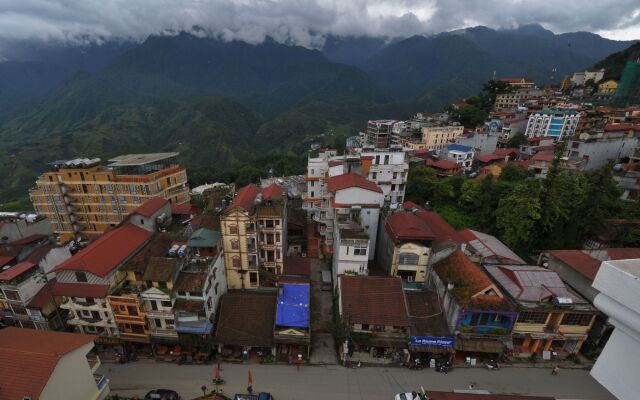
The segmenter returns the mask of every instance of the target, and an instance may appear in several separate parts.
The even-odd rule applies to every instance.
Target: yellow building
[[[126,154],[112,159],[107,166],[100,163],[100,159],[79,159],[55,162],[53,170],[46,172],[37,179],[35,187],[29,191],[30,198],[37,213],[47,216],[61,243],[72,239],[95,237],[103,233],[108,227],[117,225],[130,213],[152,197],[162,197],[174,204],[187,204],[190,200],[186,169],[177,163],[178,153]]]
[[[598,85],[598,91],[601,93],[615,93],[617,89],[618,85],[618,82],[614,80],[608,80]]]
[[[462,134],[464,129],[463,126],[458,124],[459,125],[435,126],[422,127],[422,142],[427,149],[432,150],[440,149],[453,142]]]
[[[286,252],[286,207],[287,197],[284,189],[275,184],[262,189],[252,183],[240,189],[232,202],[224,211],[220,219],[228,287],[230,289],[253,288],[266,285],[270,281],[275,284],[275,277],[281,273]]]
[[[131,342],[150,343],[150,335],[148,325],[145,317],[146,315],[137,294],[129,293],[130,294],[112,295],[107,297],[108,302],[113,312],[114,319],[118,329],[120,339]]]

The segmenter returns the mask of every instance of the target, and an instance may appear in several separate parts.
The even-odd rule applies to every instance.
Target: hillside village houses
[[[417,114],[406,120],[371,120],[359,136],[351,137],[344,152],[319,148],[309,153],[304,176],[265,179],[209,197],[202,209],[189,205],[185,169],[175,163],[175,153],[118,157],[112,171],[96,162],[82,161],[67,162],[39,178],[39,191],[55,186],[47,199],[65,209],[69,219],[82,209],[91,215],[104,211],[81,208],[82,175],[100,177],[103,196],[119,203],[119,195],[109,195],[109,182],[129,182],[133,173],[141,183],[169,176],[168,186],[126,194],[131,201],[104,218],[75,216],[66,222],[52,215],[41,194],[31,193],[37,211],[49,216],[54,227],[41,217],[4,216],[0,223],[0,305],[10,325],[40,330],[65,330],[94,336],[97,352],[148,353],[161,361],[200,362],[215,356],[226,361],[269,356],[284,363],[300,354],[306,363],[313,358],[314,316],[310,311],[321,287],[335,292],[337,317],[347,327],[339,345],[342,360],[357,358],[373,363],[406,362],[417,356],[469,363],[506,357],[513,359],[566,357],[587,347],[604,346],[615,324],[596,309],[598,292],[590,286],[602,264],[639,256],[636,249],[548,250],[537,260],[523,259],[493,235],[470,229],[457,230],[427,205],[407,202],[406,191],[410,168],[425,166],[434,169],[437,176],[463,175],[468,179],[499,173],[508,163],[530,170],[532,179],[545,177],[563,141],[567,148],[558,165],[575,173],[599,168],[614,159],[614,169],[629,200],[638,200],[640,108],[621,109],[571,102],[570,95],[537,87],[527,78],[507,78],[512,92],[498,95],[494,110],[480,126],[466,130],[447,113]],[[64,192],[72,186],[79,194],[62,207]],[[509,144],[518,134],[526,136],[518,148]],[[316,284],[313,275],[324,276],[321,286]],[[74,239],[65,246],[55,243],[62,239]],[[207,197],[217,186],[196,195]]]

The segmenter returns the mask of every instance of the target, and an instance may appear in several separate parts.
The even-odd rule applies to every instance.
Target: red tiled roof
[[[343,161],[341,160],[330,160],[328,164],[329,167],[333,167],[344,164],[343,163]]]
[[[229,206],[225,210],[225,214],[236,208],[239,208],[243,210],[248,212],[252,210],[254,205],[254,201],[260,190],[256,184],[250,184],[238,190],[237,194]]]
[[[358,174],[352,173],[348,173],[336,176],[326,179],[327,186],[328,192],[333,192],[353,187],[358,187],[367,190],[382,193],[382,190],[374,183],[368,180],[362,176]]]
[[[496,154],[487,154],[489,155],[485,155],[476,157],[476,160],[482,163],[487,163],[498,160],[504,159],[505,156]]]
[[[601,261],[590,256],[579,250],[555,250],[550,252],[551,255],[559,260],[572,269],[593,281],[601,265]]]
[[[85,248],[64,262],[53,269],[53,271],[67,270],[84,271],[102,277],[106,276],[114,269],[124,262],[138,251],[151,237],[152,233],[146,230],[130,224],[125,224],[105,233]]]
[[[514,148],[496,148],[493,154],[498,155],[503,157],[509,155],[517,155],[519,154],[519,150]]]
[[[610,260],[619,260],[632,259],[636,259],[640,258],[640,248],[609,248],[606,250]]]
[[[416,203],[411,201],[405,201],[402,205],[403,209],[408,210],[416,209],[420,210],[424,210],[424,208]]]
[[[284,258],[283,270],[282,274],[287,275],[295,275],[310,276],[311,259],[306,257],[290,257],[292,256]]]
[[[15,256],[0,256],[0,267],[4,266],[12,262],[15,258]]]
[[[622,124],[606,124],[604,130],[608,132],[615,131],[640,130],[640,125],[631,124],[627,124],[622,123]]]
[[[554,138],[550,136],[546,136],[544,137],[539,137],[527,138],[527,142],[533,143],[534,142],[539,142],[545,140],[553,140]]]
[[[430,241],[436,238],[426,222],[415,214],[408,212],[397,212],[388,217],[385,224],[385,228],[391,239],[396,243],[401,240],[407,240]]]
[[[281,200],[285,196],[287,192],[286,188],[284,188],[275,183],[273,183],[262,190],[263,200]]]
[[[47,238],[47,235],[39,234],[35,234],[20,239],[15,241],[11,242],[12,245],[16,245],[21,246],[19,245],[24,245],[39,241]]]
[[[544,146],[538,146],[533,148],[534,150],[539,152],[542,151],[546,151],[555,150],[556,145],[546,145]]]
[[[92,335],[88,335],[9,327],[0,331],[0,398],[10,400],[19,400],[28,396],[34,399],[38,399],[47,384],[61,357],[85,345],[94,341],[96,337]]]
[[[107,296],[110,286],[108,285],[103,285],[84,283],[71,283],[55,282],[52,289],[55,296],[79,297],[96,298],[104,298]]]
[[[554,400],[553,397],[528,396],[512,395],[483,394],[460,393],[432,391],[426,391],[427,395],[430,400]]]
[[[434,161],[430,159],[427,159],[426,164],[427,166],[439,169],[443,169],[444,170],[460,168],[458,164],[452,161],[448,160],[442,160]]]
[[[37,266],[35,264],[28,262],[21,262],[6,270],[0,273],[0,281],[10,281]]]
[[[137,214],[149,218],[155,213],[168,203],[168,200],[161,197],[155,197],[148,200],[139,207],[129,214]]]
[[[53,288],[57,280],[53,279],[43,286],[39,291],[31,300],[26,307],[39,309],[44,306],[50,302],[53,296]]]
[[[419,211],[415,214],[426,223],[435,236],[435,242],[440,243],[450,240],[456,242],[460,242],[461,240],[457,231],[450,225],[440,215],[435,212],[429,211]]]
[[[192,206],[189,204],[176,204],[172,203],[171,206],[171,214],[174,215],[190,215],[191,213]]]
[[[555,157],[555,155],[553,154],[536,153],[531,159],[531,160],[535,160],[552,161]]]
[[[473,309],[488,309],[511,310],[515,309],[514,305],[510,303],[482,269],[467,258],[462,251],[458,250],[445,259],[438,262],[433,266],[434,270],[444,284],[453,284],[453,289],[451,289],[451,294],[462,308]],[[490,287],[497,294],[483,294],[483,291]]]
[[[342,311],[346,320],[353,324],[364,324],[407,327],[409,323],[401,280],[399,277],[366,276],[353,276],[341,275],[340,280],[340,291]]]

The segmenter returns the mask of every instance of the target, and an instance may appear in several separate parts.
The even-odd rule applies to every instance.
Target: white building
[[[440,158],[443,160],[447,160],[452,161],[464,168],[469,168],[472,166],[475,154],[475,150],[471,147],[457,144],[448,144],[442,152]]]
[[[101,365],[99,357],[88,354],[93,350],[95,336],[58,332],[13,328],[0,329],[0,363],[3,367],[0,376],[0,397],[4,400],[56,400],[60,399],[71,400],[101,400],[106,398],[110,391],[108,378],[96,372]]]
[[[609,321],[615,328],[605,347],[591,371],[592,376],[619,400],[636,400],[640,391],[640,381],[638,377],[638,360],[640,360],[640,259],[612,261],[603,261],[592,286],[600,292],[595,298],[594,305],[609,317]]]
[[[368,275],[368,261],[373,255],[373,249],[370,245],[370,236],[366,229],[354,222],[347,220],[337,224],[335,228],[334,236],[333,273],[333,281],[336,285],[338,281],[338,276],[346,274],[355,275]]]
[[[580,115],[577,111],[573,110],[551,109],[543,109],[542,111],[536,112],[530,115],[525,133],[526,137],[553,137],[558,140],[562,140],[575,134]]]
[[[37,265],[26,261],[10,267],[6,266],[0,270],[0,300],[6,303],[7,309],[12,313],[8,316],[13,320],[15,326],[26,328],[35,328],[35,323],[31,320],[26,308],[29,302],[40,290],[46,284],[46,280]]]
[[[579,86],[583,85],[591,79],[594,83],[597,83],[603,79],[605,71],[605,69],[601,69],[597,70],[593,69],[594,70],[588,70],[577,72],[573,74],[570,80],[574,85]]]
[[[146,317],[148,321],[150,334],[154,340],[178,341],[178,334],[176,330],[175,318],[173,310],[173,300],[170,294],[163,291],[155,287],[151,288],[143,292],[140,297],[146,311]]]

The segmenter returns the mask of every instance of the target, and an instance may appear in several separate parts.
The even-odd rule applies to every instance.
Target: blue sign
[[[448,337],[442,337],[420,336],[412,336],[409,343],[413,346],[426,346],[443,347],[452,348],[454,345],[454,338]]]

